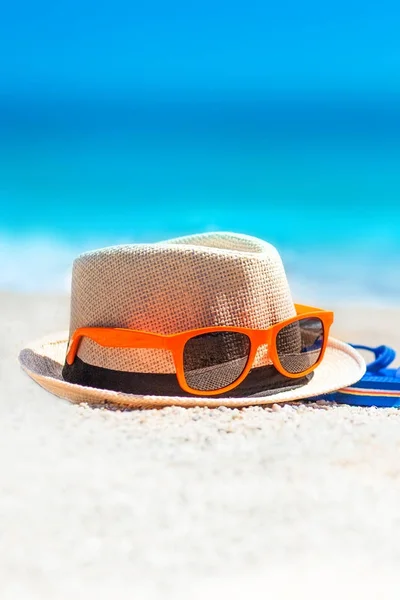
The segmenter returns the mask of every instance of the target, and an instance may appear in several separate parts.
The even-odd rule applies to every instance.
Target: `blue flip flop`
[[[392,348],[383,345],[375,348],[359,345],[352,345],[355,349],[370,351],[375,355],[375,360],[367,365],[367,371],[361,380],[351,386],[330,394],[323,396],[323,399],[358,406],[393,407],[400,407],[400,368],[386,368],[395,360],[396,353]]]

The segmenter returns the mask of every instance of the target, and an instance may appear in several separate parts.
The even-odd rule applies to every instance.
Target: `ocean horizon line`
[[[0,108],[5,109],[38,109],[42,107],[53,108],[62,107],[81,108],[97,106],[104,109],[123,108],[160,108],[187,107],[201,109],[217,109],[221,106],[235,109],[247,109],[253,107],[260,109],[267,108],[277,110],[294,110],[307,111],[310,107],[328,111],[361,108],[391,112],[400,111],[400,91],[383,92],[373,89],[367,94],[356,92],[340,92],[334,93],[321,91],[309,92],[261,91],[252,93],[245,89],[242,93],[220,92],[211,92],[195,93],[185,92],[179,93],[164,91],[156,93],[144,90],[128,90],[124,92],[105,90],[100,93],[72,90],[68,93],[56,93],[49,90],[38,92],[32,91],[22,92],[0,89]]]
[[[286,139],[300,136],[304,143],[316,137],[323,141],[341,135],[353,142],[366,137],[390,139],[397,143],[400,138],[400,94],[388,97],[277,96],[259,97],[253,96],[233,97],[183,97],[107,96],[33,97],[0,95],[0,133],[7,138],[13,134],[40,133],[44,135],[62,133],[90,133],[125,132],[178,134],[207,135],[247,138],[269,136],[281,143]]]

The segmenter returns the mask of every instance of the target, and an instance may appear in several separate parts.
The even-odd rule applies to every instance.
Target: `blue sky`
[[[338,0],[328,3],[321,0],[281,0],[271,3],[263,0],[235,3],[231,1],[202,0],[195,3],[190,0],[116,0],[105,2],[101,0],[15,0],[3,3],[0,21],[0,92],[81,94],[104,92],[119,94],[140,90],[160,91],[273,90],[305,91],[310,90],[369,91],[400,92],[400,5],[397,0],[370,1],[362,0]]]

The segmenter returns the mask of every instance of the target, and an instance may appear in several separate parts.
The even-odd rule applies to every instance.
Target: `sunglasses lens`
[[[188,340],[185,345],[183,355],[184,372],[187,385],[195,391],[215,391],[223,388],[235,382],[243,372],[247,364],[250,351],[250,340],[247,335],[236,332],[224,331],[200,334]]]
[[[304,372],[317,363],[320,357],[324,343],[324,327],[322,321],[318,318],[303,318],[282,328],[279,332],[276,339],[276,343],[278,355],[281,365],[288,373],[297,374]]]

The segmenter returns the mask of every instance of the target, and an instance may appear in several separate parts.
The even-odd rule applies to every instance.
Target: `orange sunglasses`
[[[168,335],[151,333],[122,328],[84,327],[76,330],[71,337],[66,359],[69,365],[73,364],[82,338],[87,337],[102,346],[116,348],[152,348],[169,350],[173,355],[178,383],[184,391],[196,395],[214,395],[228,392],[238,386],[247,376],[253,364],[258,348],[264,345],[268,345],[268,355],[275,368],[284,376],[291,378],[304,377],[313,371],[322,361],[327,346],[329,331],[334,319],[333,312],[302,305],[295,305],[297,315],[263,330],[255,330],[242,327],[209,327]]]

